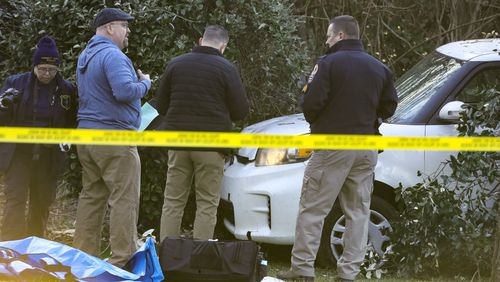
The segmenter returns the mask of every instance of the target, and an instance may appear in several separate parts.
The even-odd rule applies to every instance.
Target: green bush
[[[131,23],[130,46],[126,52],[136,67],[151,75],[153,86],[145,100],[150,99],[154,93],[159,78],[170,59],[191,50],[201,37],[206,24],[217,24],[225,26],[231,36],[225,56],[239,67],[251,106],[251,113],[247,120],[236,125],[238,129],[248,123],[297,111],[297,100],[301,93],[298,84],[307,56],[307,51],[303,42],[295,33],[299,22],[293,14],[292,0],[235,1],[223,0],[193,0],[177,1],[155,0],[107,1],[96,0],[84,1],[50,0],[44,1],[28,0],[0,3],[0,80],[4,80],[8,75],[30,70],[32,53],[38,39],[47,34],[54,36],[62,57],[61,73],[66,78],[74,79],[78,54],[82,52],[94,32],[90,25],[96,13],[105,6],[118,7],[132,14],[136,19]],[[142,171],[141,206],[141,222],[144,228],[154,227],[161,211],[166,164],[158,148],[141,149]],[[80,168],[73,150],[71,169],[65,178],[73,196],[80,190]]]
[[[493,248],[500,179],[500,152],[459,152],[456,157],[452,156],[442,167],[449,166],[453,172],[449,175],[444,175],[438,170],[434,175],[426,176],[423,182],[408,188],[399,187],[396,191],[397,200],[402,210],[401,218],[394,226],[395,254],[394,261],[398,275],[454,275],[475,276],[488,275]],[[500,93],[494,88],[476,92],[482,103],[466,105],[466,110],[462,115],[458,128],[461,136],[489,136],[500,137]]]

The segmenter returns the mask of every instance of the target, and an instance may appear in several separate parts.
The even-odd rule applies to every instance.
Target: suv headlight
[[[262,148],[257,151],[255,166],[268,166],[288,164],[292,163],[303,162],[307,160],[311,156],[313,149],[284,148]]]

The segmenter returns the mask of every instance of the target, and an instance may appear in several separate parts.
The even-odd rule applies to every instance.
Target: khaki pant
[[[137,231],[136,227],[138,218],[139,207],[140,177],[141,165],[136,146],[104,146],[78,145],[77,149],[80,162],[82,166],[82,180],[83,186],[78,203],[76,221],[76,227],[73,246],[94,256],[99,256],[102,227],[107,208],[110,207],[110,242],[112,255],[109,262],[117,266],[122,267],[136,250]]]
[[[313,154],[306,168],[304,178],[297,221],[294,246],[292,250],[292,271],[303,276],[314,276],[314,263],[320,243],[324,220],[332,208],[338,195],[341,206],[346,218],[346,230],[344,234],[344,251],[337,263],[337,270],[340,277],[346,279],[354,279],[358,274],[366,252],[370,211],[371,194],[373,189],[373,174],[377,159],[377,152],[370,150],[351,151],[343,150],[316,150]]]
[[[192,182],[194,177],[195,184],[196,206],[196,212],[193,230],[193,237],[197,239],[212,239],[216,222],[217,210],[219,202],[224,163],[224,158],[222,154],[217,152],[189,151],[170,150],[168,153],[168,167],[163,209],[161,219],[161,231],[160,236],[162,241],[165,237],[178,237],[180,233],[181,224],[184,211],[189,195]]]

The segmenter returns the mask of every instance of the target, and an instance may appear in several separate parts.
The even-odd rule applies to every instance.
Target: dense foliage
[[[230,33],[230,41],[225,55],[239,67],[252,105],[251,121],[296,111],[297,99],[300,94],[300,89],[297,85],[307,56],[303,41],[296,35],[298,20],[292,13],[291,1],[272,0],[258,1],[215,1],[199,0],[179,1],[139,0],[127,1],[69,1],[59,0],[37,1],[24,1],[10,1],[0,6],[0,79],[4,79],[10,74],[29,70],[31,66],[31,58],[36,42],[42,35],[49,34],[56,38],[59,50],[63,53],[63,64],[61,71],[66,78],[75,78],[76,59],[94,32],[91,26],[94,16],[108,2],[107,6],[120,8],[132,14],[136,18],[131,24],[130,45],[126,52],[137,68],[152,75],[154,86],[169,60],[175,56],[190,51],[197,43],[203,32],[205,26],[209,24],[219,24],[225,26]]]
[[[31,57],[37,40],[45,34],[54,35],[63,58],[61,72],[64,77],[74,79],[77,57],[93,34],[91,23],[96,13],[105,6],[118,7],[132,14],[136,18],[131,24],[130,45],[126,52],[137,68],[151,75],[154,83],[152,90],[145,100],[149,99],[154,92],[159,77],[170,59],[177,55],[190,51],[201,36],[206,25],[217,24],[225,26],[230,34],[230,41],[225,54],[227,58],[235,63],[240,70],[251,105],[251,114],[246,123],[297,111],[297,100],[300,94],[299,80],[307,57],[307,52],[303,42],[296,34],[298,20],[293,14],[291,1],[273,0],[256,1],[202,0],[177,1],[153,0],[111,1],[92,0],[88,1],[70,1],[58,0],[38,1],[26,0],[24,1],[2,1],[0,8],[0,79],[4,79],[10,74],[29,70],[31,66]],[[142,173],[142,215],[148,223],[158,218],[162,202],[166,162],[157,149],[141,149],[143,166]],[[74,169],[67,177],[71,187],[79,187],[79,164],[75,162],[71,165]],[[241,128],[245,124],[238,124],[236,128]]]
[[[426,176],[423,182],[411,187],[397,189],[397,199],[402,207],[401,220],[394,225],[395,233],[393,237],[395,242],[394,250],[396,254],[395,260],[397,271],[402,275],[444,275],[487,276],[493,251],[493,240],[496,228],[496,216],[500,187],[500,152],[460,152],[443,165],[451,167],[452,173],[448,175],[437,171],[434,175]],[[466,111],[462,113],[458,128],[461,136],[500,136],[500,91],[493,89],[486,89],[473,93],[481,98],[481,103],[466,105]]]

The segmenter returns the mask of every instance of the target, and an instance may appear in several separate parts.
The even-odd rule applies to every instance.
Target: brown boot
[[[312,282],[314,281],[314,277],[308,276],[303,276],[295,273],[291,270],[289,270],[287,271],[278,273],[276,277],[285,281],[308,282]]]

